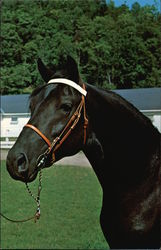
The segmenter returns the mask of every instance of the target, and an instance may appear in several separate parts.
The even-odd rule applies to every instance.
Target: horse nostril
[[[22,174],[25,174],[28,170],[28,163],[27,156],[23,153],[22,153],[18,156],[17,160],[17,164],[18,172]]]

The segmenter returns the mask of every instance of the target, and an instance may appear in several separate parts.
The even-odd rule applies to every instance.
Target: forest
[[[12,0],[6,0],[2,2],[1,17],[1,59],[0,63],[1,69],[1,95],[7,94],[30,93],[37,86],[43,83],[37,69],[37,59],[40,57],[51,69],[53,65],[59,66],[65,59],[67,55],[71,55],[78,63],[82,78],[85,82],[108,89],[142,88],[157,87],[161,86],[161,15],[155,5],[151,6],[147,5],[142,8],[138,2],[134,3],[130,9],[125,3],[119,7],[114,6],[116,1],[96,0]]]

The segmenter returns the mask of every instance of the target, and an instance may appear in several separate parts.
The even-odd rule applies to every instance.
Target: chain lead
[[[39,174],[39,178],[38,193],[36,198],[30,189],[28,185],[28,183],[26,183],[26,187],[28,191],[28,192],[33,199],[34,199],[37,204],[37,210],[35,214],[35,218],[34,221],[36,222],[40,217],[40,193],[42,189],[42,169],[40,169]]]

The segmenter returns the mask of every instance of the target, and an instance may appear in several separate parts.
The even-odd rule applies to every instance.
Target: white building
[[[7,95],[5,96],[1,96],[1,107],[0,112],[1,110],[1,116],[0,120],[1,124],[1,148],[10,148],[13,144],[20,133],[23,127],[28,121],[30,116],[29,109],[29,95]]]
[[[29,109],[29,95],[10,95],[6,96],[2,96],[1,99],[1,148],[3,149],[11,147],[21,131],[23,127],[28,121],[30,116]],[[151,88],[147,89],[136,89],[116,90],[114,91],[126,99],[139,109],[142,112],[151,119],[153,123],[158,129],[161,133],[161,88]]]

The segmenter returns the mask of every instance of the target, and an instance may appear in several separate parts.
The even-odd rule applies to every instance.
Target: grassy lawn
[[[108,249],[108,246],[105,240],[99,224],[99,217],[102,199],[102,190],[94,173],[91,168],[64,166],[56,166],[44,170],[42,183],[43,187],[41,194],[41,219],[36,224],[32,221],[24,223],[11,223],[1,218],[1,242],[0,249],[83,249]],[[6,170],[4,160],[1,164],[1,212],[14,219],[23,219],[32,216],[35,212],[36,207],[34,202],[27,192],[24,184],[18,181],[12,180]],[[31,189],[36,193],[38,184],[37,179],[34,183],[30,184]]]

